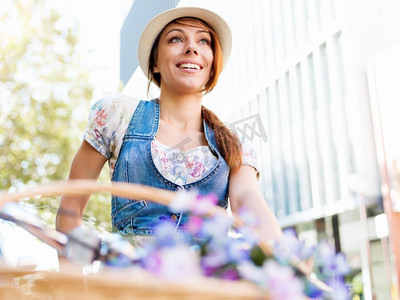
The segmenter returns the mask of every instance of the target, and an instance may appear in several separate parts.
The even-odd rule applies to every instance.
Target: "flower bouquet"
[[[343,255],[336,252],[326,241],[311,247],[298,240],[293,231],[286,231],[282,240],[273,243],[263,240],[255,228],[257,221],[246,211],[230,216],[225,211],[216,205],[217,199],[212,195],[200,196],[192,192],[183,192],[177,193],[124,183],[114,183],[110,185],[103,185],[89,181],[74,181],[43,186],[24,193],[0,195],[0,217],[17,223],[57,249],[58,253],[72,261],[91,264],[95,261],[101,261],[100,270],[85,276],[76,276],[76,272],[62,272],[48,276],[41,275],[40,285],[52,283],[52,289],[59,288],[76,292],[75,296],[79,294],[76,289],[65,288],[64,282],[84,280],[86,293],[91,292],[91,299],[101,299],[111,289],[125,292],[120,299],[133,296],[149,299],[169,298],[202,299],[210,298],[291,300],[296,299],[349,299],[349,291],[344,281],[344,276],[349,270]],[[71,194],[86,194],[99,191],[108,192],[120,196],[146,199],[167,205],[172,212],[186,212],[189,216],[189,220],[184,230],[178,232],[173,224],[167,221],[160,224],[154,237],[134,248],[120,234],[110,234],[101,241],[92,230],[75,229],[68,237],[49,229],[39,222],[34,221],[4,203],[40,195]]]

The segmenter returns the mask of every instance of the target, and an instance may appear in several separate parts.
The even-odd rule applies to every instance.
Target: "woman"
[[[243,150],[237,137],[210,111],[201,105],[203,95],[214,88],[224,63],[230,54],[231,38],[229,27],[221,17],[210,11],[200,8],[184,7],[165,11],[151,20],[144,29],[139,45],[139,64],[150,80],[160,87],[160,98],[150,101],[140,101],[119,95],[103,99],[94,105],[84,139],[72,162],[69,179],[97,179],[106,161],[109,161],[113,181],[130,182],[172,190],[184,189],[188,190],[195,189],[201,194],[215,193],[219,200],[218,205],[226,208],[229,198],[232,211],[238,211],[244,208],[258,218],[260,231],[265,239],[278,239],[282,234],[275,217],[263,199],[258,186],[255,164]],[[112,197],[112,223],[121,233],[136,237],[153,235],[155,226],[163,220],[175,222],[177,228],[182,228],[186,222],[186,215],[170,213],[167,207],[139,199],[128,199]],[[59,231],[68,232],[80,224],[89,197],[62,197],[56,224]]]

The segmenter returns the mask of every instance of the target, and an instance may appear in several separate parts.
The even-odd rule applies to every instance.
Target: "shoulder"
[[[97,101],[93,105],[89,117],[89,121],[84,134],[84,138],[96,149],[101,153],[108,158],[110,158],[115,149],[119,146],[128,127],[130,120],[138,105],[140,100],[121,94],[114,94]]]
[[[140,100],[121,94],[115,94],[106,97],[94,103],[91,109],[89,118],[92,122],[96,122],[98,126],[103,126],[106,124],[113,127],[128,122],[132,116],[137,107],[140,102]]]
[[[140,100],[129,96],[124,94],[114,94],[105,97],[101,99],[94,103],[92,107],[92,111],[106,110],[109,111],[131,111],[135,109],[138,105],[140,101]]]
[[[253,145],[249,142],[245,140],[245,141],[242,142],[242,165],[252,166],[256,171],[257,175],[257,177],[259,177],[259,173],[258,156],[256,151]]]
[[[118,131],[122,130],[123,131],[127,128],[131,118],[138,105],[140,100],[121,94],[114,94],[106,97],[94,103],[90,111],[88,128],[91,128],[104,135],[114,135]]]

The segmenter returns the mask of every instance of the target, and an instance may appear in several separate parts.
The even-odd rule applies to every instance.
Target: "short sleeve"
[[[109,159],[113,156],[117,146],[121,144],[122,140],[130,121],[131,117],[139,102],[139,100],[121,95],[114,95],[102,99],[98,101],[93,105],[89,114],[88,123],[83,136],[86,141],[100,153],[108,159]]]
[[[250,143],[244,142],[242,145],[242,165],[252,166],[256,171],[257,177],[258,179],[260,175],[260,173],[258,163],[258,157],[256,152],[254,148]]]

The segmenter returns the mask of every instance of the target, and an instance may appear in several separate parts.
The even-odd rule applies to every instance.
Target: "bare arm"
[[[229,194],[231,206],[233,212],[239,212],[241,208],[245,208],[250,213],[257,218],[259,224],[258,228],[263,238],[267,240],[276,240],[280,238],[282,234],[282,232],[278,222],[275,216],[263,198],[260,191],[257,181],[256,172],[254,168],[250,166],[242,166],[239,170],[231,175],[229,181]]]
[[[69,175],[69,179],[97,179],[107,159],[95,149],[87,142],[83,141],[72,162]],[[81,224],[83,214],[88,202],[90,195],[86,195],[84,196],[63,196],[61,199],[58,213],[56,219],[56,229],[65,233],[69,233],[74,228]]]

